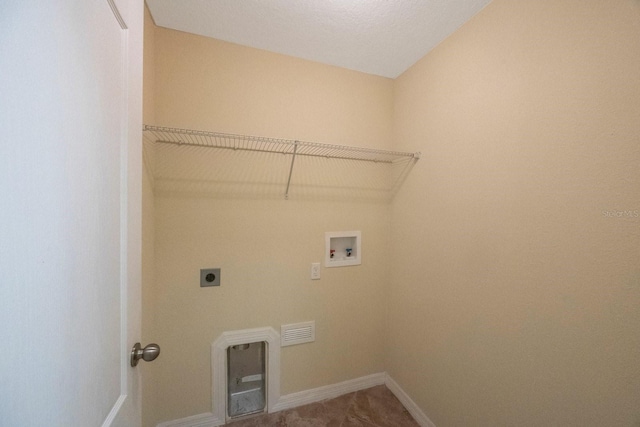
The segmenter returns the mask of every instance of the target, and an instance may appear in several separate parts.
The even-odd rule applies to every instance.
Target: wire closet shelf
[[[143,136],[151,142],[176,145],[270,153],[278,153],[292,156],[285,194],[285,198],[288,198],[289,190],[293,168],[296,156],[304,156],[393,164],[406,162],[411,164],[420,158],[420,153],[384,150],[341,145],[257,136],[242,135],[196,130],[147,125],[143,125]]]
[[[160,143],[250,151],[287,154],[295,155],[388,163],[393,163],[397,161],[420,158],[420,153],[392,151],[330,144],[256,136],[239,135],[224,133],[144,125],[143,132],[147,138],[154,142]]]

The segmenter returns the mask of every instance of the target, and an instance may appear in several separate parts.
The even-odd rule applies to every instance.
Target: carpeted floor
[[[307,405],[271,414],[266,414],[232,421],[228,425],[232,427],[353,427],[415,427],[419,426],[400,402],[385,386],[382,385],[341,396],[337,398]]]

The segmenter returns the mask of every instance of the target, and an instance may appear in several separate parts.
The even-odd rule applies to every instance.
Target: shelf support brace
[[[285,200],[288,200],[288,196],[291,178],[297,150],[298,145],[298,141],[294,141],[294,147],[291,164],[285,193]]]

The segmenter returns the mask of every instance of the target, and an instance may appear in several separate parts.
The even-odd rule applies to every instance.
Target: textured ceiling
[[[391,78],[397,77],[488,4],[491,0],[146,0],[156,25],[210,37],[234,43]]]

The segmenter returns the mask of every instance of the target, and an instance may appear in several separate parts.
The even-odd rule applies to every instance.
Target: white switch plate
[[[320,263],[312,263],[311,266],[311,279],[314,280],[319,280],[320,278]]]

